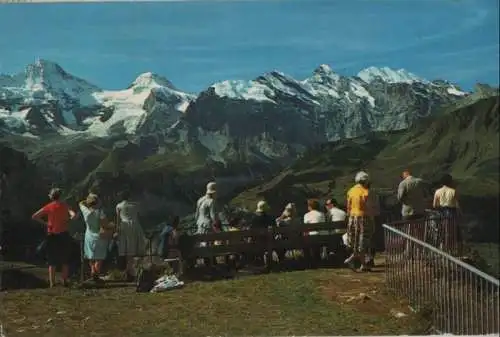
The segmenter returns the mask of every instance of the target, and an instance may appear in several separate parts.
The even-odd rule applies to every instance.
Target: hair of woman
[[[52,188],[49,193],[49,198],[53,201],[59,200],[61,195],[61,190],[58,188]]]
[[[319,210],[319,201],[316,199],[309,199],[307,202],[308,207],[312,210]]]
[[[449,174],[444,174],[441,178],[441,184],[448,187],[452,187],[453,183],[453,179],[451,175]]]
[[[130,198],[130,191],[128,190],[124,190],[119,193],[119,199],[122,201],[128,201]]]
[[[99,197],[95,194],[92,193],[87,196],[86,201],[85,201],[88,207],[96,207],[98,205],[99,201]]]

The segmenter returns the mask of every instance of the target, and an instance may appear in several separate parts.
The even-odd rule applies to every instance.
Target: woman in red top
[[[53,188],[49,194],[51,202],[33,214],[32,219],[46,226],[48,234],[46,240],[47,259],[49,267],[49,279],[50,287],[53,287],[55,283],[55,274],[57,265],[61,265],[62,270],[62,279],[63,285],[67,285],[68,273],[68,265],[71,247],[71,237],[69,233],[69,221],[75,217],[76,213],[70,209],[68,205],[64,202],[59,200],[61,195],[61,190],[57,188]],[[42,220],[46,217],[47,221]]]

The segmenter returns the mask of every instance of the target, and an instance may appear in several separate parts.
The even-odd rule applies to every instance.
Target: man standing
[[[405,170],[402,174],[403,179],[400,183],[398,189],[397,198],[402,204],[402,216],[403,220],[421,219],[425,217],[425,187],[422,179],[418,178],[412,176],[409,170]]]
[[[400,182],[397,195],[398,199],[402,204],[402,219],[406,221],[411,220],[425,219],[425,187],[422,179],[418,178],[412,176],[409,170],[405,170],[402,174],[403,180]],[[425,232],[424,223],[421,224],[410,221],[407,228],[407,234],[418,239],[422,240]],[[415,247],[408,241],[406,249],[406,253],[411,258]]]

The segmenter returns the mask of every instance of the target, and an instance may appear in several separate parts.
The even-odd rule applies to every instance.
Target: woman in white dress
[[[126,273],[130,278],[134,273],[133,268],[134,258],[139,257],[143,257],[145,254],[145,237],[139,221],[139,208],[137,203],[130,201],[130,193],[127,191],[121,193],[120,198],[122,201],[117,204],[116,208],[118,243],[118,256],[126,259]]]

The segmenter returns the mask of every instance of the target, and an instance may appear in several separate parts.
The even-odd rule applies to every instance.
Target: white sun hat
[[[212,194],[216,193],[216,183],[214,182],[209,182],[206,187],[206,194]]]

